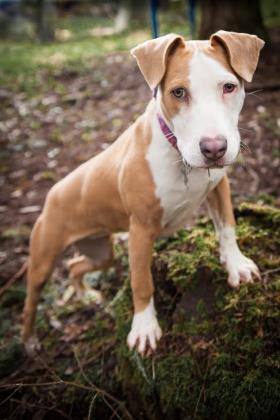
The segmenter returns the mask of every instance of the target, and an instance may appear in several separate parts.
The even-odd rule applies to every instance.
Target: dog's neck
[[[170,121],[166,119],[163,113],[158,99],[152,99],[147,108],[147,114],[151,127],[151,131],[152,135],[148,153],[153,152],[155,159],[157,155],[157,165],[165,167],[165,171],[175,171],[180,170],[181,167],[180,162],[182,158],[178,151],[167,138],[161,127],[158,116],[162,117],[170,132],[172,132],[172,129]]]

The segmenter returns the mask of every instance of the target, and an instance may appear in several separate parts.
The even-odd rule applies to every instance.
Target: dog
[[[27,294],[23,314],[23,340],[28,349],[37,345],[33,333],[36,311],[41,290],[51,273],[58,255],[71,244],[76,242],[83,255],[75,258],[69,266],[72,271],[72,278],[77,287],[81,287],[82,276],[86,271],[105,269],[113,264],[113,251],[112,234],[119,232],[129,232],[129,260],[134,309],[134,315],[127,342],[130,349],[135,348],[142,354],[147,351],[154,351],[162,334],[156,315],[153,298],[154,288],[150,265],[154,241],[159,237],[171,234],[185,225],[203,201],[207,202],[220,245],[220,258],[228,273],[228,284],[236,288],[242,283],[248,283],[261,276],[255,262],[242,254],[236,241],[235,224],[226,169],[234,162],[240,151],[240,137],[238,129],[238,119],[244,100],[244,81],[251,82],[264,42],[255,35],[230,32],[220,30],[207,41],[185,41],[181,35],[170,34],[142,43],[131,51],[148,85],[154,94],[144,113],[106,150],[84,163],[52,187],[47,195],[44,207],[34,226],[31,236],[27,275]]]

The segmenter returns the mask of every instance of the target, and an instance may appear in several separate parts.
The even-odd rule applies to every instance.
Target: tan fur
[[[188,101],[188,97],[179,100],[173,96],[172,91],[177,88],[185,88],[187,91],[189,87],[188,70],[189,72],[189,62],[192,57],[193,53],[191,49],[185,44],[177,46],[176,50],[168,57],[168,64],[166,73],[161,84],[162,102],[162,108],[164,115],[167,119],[171,119],[179,112],[181,105],[181,101]]]
[[[162,37],[144,42],[135,48],[131,50],[131,54],[136,58],[137,62],[142,73],[150,88],[153,89],[158,86],[165,74],[167,65],[167,60],[168,56],[174,45],[184,44],[184,39],[180,35],[174,34],[169,34]]]
[[[222,178],[222,179],[216,187],[216,188],[209,193],[207,197],[207,201],[215,224],[219,226],[235,226],[235,220],[232,207],[230,188],[229,181],[227,176]]]
[[[247,82],[251,82],[252,78],[257,66],[260,52],[264,45],[264,41],[259,38],[255,35],[251,35],[243,33],[239,33],[223,31],[219,31],[211,36],[210,40],[213,47],[219,43],[221,43],[225,48],[228,54],[230,64],[234,71]]]

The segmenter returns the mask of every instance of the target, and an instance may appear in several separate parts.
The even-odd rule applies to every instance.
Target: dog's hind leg
[[[36,341],[33,336],[34,322],[35,322],[37,307],[41,291],[44,285],[51,274],[56,259],[62,251],[64,247],[63,240],[63,236],[56,224],[56,230],[54,231],[53,225],[47,222],[45,217],[40,216],[35,225],[32,232],[30,242],[30,254],[28,262],[27,275],[27,293],[23,313],[23,327],[22,338],[24,343],[26,344],[26,348],[32,352],[32,347],[36,346]]]
[[[81,254],[67,261],[67,266],[69,270],[69,276],[76,292],[78,298],[82,298],[84,294],[90,290],[89,288],[83,280],[83,277],[87,272],[101,270],[105,270],[112,266],[114,257],[112,237],[106,234],[99,235],[94,235],[78,241],[76,245]],[[99,293],[92,290],[91,294],[96,294],[96,300],[101,302],[101,296]]]

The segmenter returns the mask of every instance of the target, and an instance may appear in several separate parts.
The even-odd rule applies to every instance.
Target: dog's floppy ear
[[[244,33],[229,32],[221,30],[211,36],[210,40],[213,47],[216,43],[220,43],[226,49],[229,59],[230,65],[237,74],[247,82],[251,82],[258,63],[259,54],[265,43],[255,35],[251,35]]]
[[[184,40],[182,36],[174,34],[170,34],[151,40],[147,41],[139,45],[131,50],[131,54],[136,58],[138,65],[142,73],[150,88],[152,89],[156,88],[161,81],[165,73],[166,69],[166,64],[168,55],[172,48],[178,43],[184,43]]]

